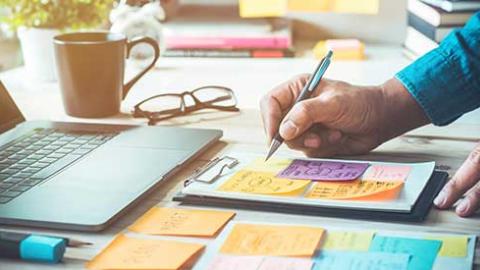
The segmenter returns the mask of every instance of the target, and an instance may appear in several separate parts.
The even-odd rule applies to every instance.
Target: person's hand
[[[480,142],[471,153],[466,160],[452,178],[445,186],[436,198],[434,202],[437,207],[441,209],[445,209],[450,207],[464,195],[466,196],[460,200],[455,210],[457,214],[463,217],[469,216],[475,213],[480,207]]]
[[[363,87],[351,85],[341,81],[322,80],[311,98],[294,105],[296,99],[308,79],[308,75],[301,75],[278,86],[262,98],[261,104],[262,118],[267,136],[270,141],[278,130],[287,145],[291,148],[299,150],[312,157],[340,155],[349,155],[366,153],[387,140],[428,122],[423,112],[401,83],[394,78],[381,86]]]

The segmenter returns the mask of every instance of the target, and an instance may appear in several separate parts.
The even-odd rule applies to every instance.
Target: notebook
[[[307,159],[277,158],[268,164],[262,164],[262,155],[233,154],[226,157],[218,158],[201,168],[185,182],[185,188],[173,199],[188,204],[196,204],[305,214],[374,219],[384,219],[408,221],[419,221],[425,219],[434,197],[445,183],[448,175],[444,172],[438,172],[434,170],[435,162],[411,163],[400,163],[326,159]],[[314,163],[322,162],[326,164],[333,163],[348,164],[352,167],[366,165],[366,170],[353,181],[318,181],[310,179],[289,179],[284,172],[293,162]],[[382,179],[372,175],[372,168],[403,168],[405,173],[398,172],[403,179],[385,179],[385,187],[378,181],[374,184],[365,182]],[[242,179],[247,179],[247,187],[243,186]],[[223,167],[222,173],[216,177],[218,173]],[[373,179],[362,179],[367,176]]]

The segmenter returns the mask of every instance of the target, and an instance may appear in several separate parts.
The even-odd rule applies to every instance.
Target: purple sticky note
[[[289,166],[277,175],[276,177],[294,179],[303,179],[323,181],[350,181],[359,178],[366,170],[369,166],[369,163],[355,163],[332,161],[302,160],[294,160]]]

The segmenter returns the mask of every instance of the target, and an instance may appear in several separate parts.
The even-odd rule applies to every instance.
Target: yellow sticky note
[[[261,17],[279,17],[285,15],[287,11],[287,0],[239,0],[239,8],[240,16],[244,18]]]
[[[203,249],[204,245],[193,243],[188,243],[173,241],[145,239],[141,239],[128,237],[122,234],[118,236],[99,254],[85,265],[89,269],[171,269],[179,269],[193,264],[194,256]]]
[[[379,10],[379,0],[332,0],[331,3],[331,11],[335,12],[344,13],[354,13],[373,14],[377,14]]]
[[[364,51],[365,47],[363,43],[356,39],[331,39],[318,42],[313,49],[313,52],[316,58],[319,59],[323,58],[326,54],[328,50],[333,50],[334,53],[333,58],[335,60],[363,60],[365,57]]]
[[[167,208],[153,207],[132,225],[128,228],[132,231],[141,233],[161,235],[197,236],[205,236],[210,237],[215,235],[236,213],[233,212],[202,210]]]
[[[304,197],[314,199],[335,199],[358,200],[369,200],[373,201],[388,200],[395,199],[403,186],[403,182],[389,182],[367,181],[354,181],[346,183],[326,182],[316,182],[308,194]]]
[[[243,169],[251,171],[269,172],[277,174],[286,168],[291,164],[292,160],[288,159],[275,158],[274,157],[266,161],[262,158],[258,158],[254,160]]]
[[[374,234],[373,232],[361,232],[327,231],[325,242],[322,248],[324,250],[329,250],[352,251],[368,251]]]
[[[240,170],[218,188],[219,191],[248,193],[269,195],[292,196],[297,196],[302,193],[311,181],[307,180],[277,178],[274,173],[249,171],[247,170]]]
[[[288,0],[288,9],[289,11],[310,12],[318,12],[327,11],[329,8],[329,1],[331,0]]]
[[[277,256],[304,256],[309,257],[313,255],[318,246],[324,230],[320,228],[297,226],[258,225],[256,224],[236,224],[221,248],[220,252],[224,254],[239,255],[254,255]]]
[[[437,255],[444,257],[466,257],[468,250],[468,236],[436,236],[434,237],[429,237],[426,239],[433,240],[437,240],[442,241],[441,249]]]

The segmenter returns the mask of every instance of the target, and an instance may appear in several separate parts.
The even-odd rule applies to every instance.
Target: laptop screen
[[[19,123],[25,121],[24,117],[9,94],[4,86],[0,80],[0,134],[9,129],[10,129]]]

